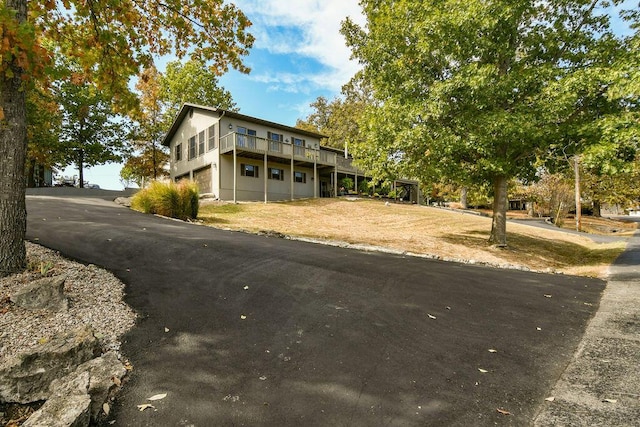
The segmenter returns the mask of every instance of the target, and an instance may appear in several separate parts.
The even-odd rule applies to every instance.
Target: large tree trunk
[[[468,208],[467,197],[468,190],[466,186],[461,187],[460,200],[461,207],[462,209],[466,209]]]
[[[601,202],[598,200],[594,199],[593,202],[593,216],[598,218],[601,217]]]
[[[507,193],[507,178],[503,176],[495,177],[493,183],[494,191],[493,212],[492,227],[489,242],[490,243],[499,247],[507,247],[506,230]]]
[[[25,180],[26,142],[26,104],[24,90],[22,86],[22,71],[14,62],[8,66],[13,74],[13,78],[7,78],[6,74],[0,74],[0,107],[4,115],[4,119],[0,119],[0,277],[4,277],[10,274],[18,272],[24,269],[26,264],[26,254],[24,241],[26,230]],[[5,0],[6,7],[17,11],[16,19],[20,22],[25,22],[27,10],[27,0]]]
[[[78,153],[78,157],[77,164],[79,172],[79,185],[78,183],[79,188],[84,188],[84,176],[83,172],[84,166],[84,150],[80,149]]]

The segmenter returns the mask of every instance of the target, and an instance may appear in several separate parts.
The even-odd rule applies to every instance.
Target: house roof
[[[214,112],[217,112],[219,118],[226,117],[242,120],[290,132],[294,132],[298,134],[320,139],[328,137],[325,135],[296,128],[245,115],[235,112],[218,108],[189,103],[184,103],[165,136],[162,142],[162,145],[169,146],[171,140],[177,131],[182,122],[191,109],[196,109]]]

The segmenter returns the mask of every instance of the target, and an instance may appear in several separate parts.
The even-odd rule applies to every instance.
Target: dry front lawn
[[[570,274],[605,278],[607,266],[624,250],[628,236],[633,230],[633,226],[617,223],[617,240],[610,243],[595,243],[586,235],[578,235],[519,224],[507,223],[508,248],[491,247],[487,243],[491,227],[491,218],[453,211],[407,204],[387,204],[378,200],[341,198],[337,199],[313,199],[290,202],[275,202],[266,204],[257,202],[234,204],[215,202],[202,203],[198,217],[208,225],[228,229],[255,232],[274,232],[294,236],[384,247],[413,253],[433,255],[448,259],[468,260],[495,265],[519,265],[542,271],[553,270]]]

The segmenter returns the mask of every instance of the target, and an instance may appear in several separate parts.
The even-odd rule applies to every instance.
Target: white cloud
[[[295,76],[289,74],[264,72],[251,78],[261,81],[270,80],[292,92],[305,92],[305,87],[312,86],[337,92],[354,74],[359,68],[358,62],[349,60],[351,53],[345,44],[344,38],[339,32],[341,23],[347,17],[362,25],[364,20],[357,0],[299,0],[292,2],[277,0],[238,0],[234,3],[251,19],[254,24],[250,31],[256,36],[255,48],[266,50],[273,54],[296,55],[316,60],[323,66],[318,70],[307,70]]]

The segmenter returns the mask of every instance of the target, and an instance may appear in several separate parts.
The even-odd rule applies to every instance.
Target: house
[[[217,108],[184,103],[162,143],[170,149],[170,178],[175,181],[187,178],[197,182],[201,193],[209,194],[221,200],[238,201],[261,201],[290,200],[301,198],[333,197],[338,194],[340,180],[346,176],[357,182],[366,178],[364,173],[353,166],[349,157],[340,150],[321,146],[320,142],[324,135]]]

